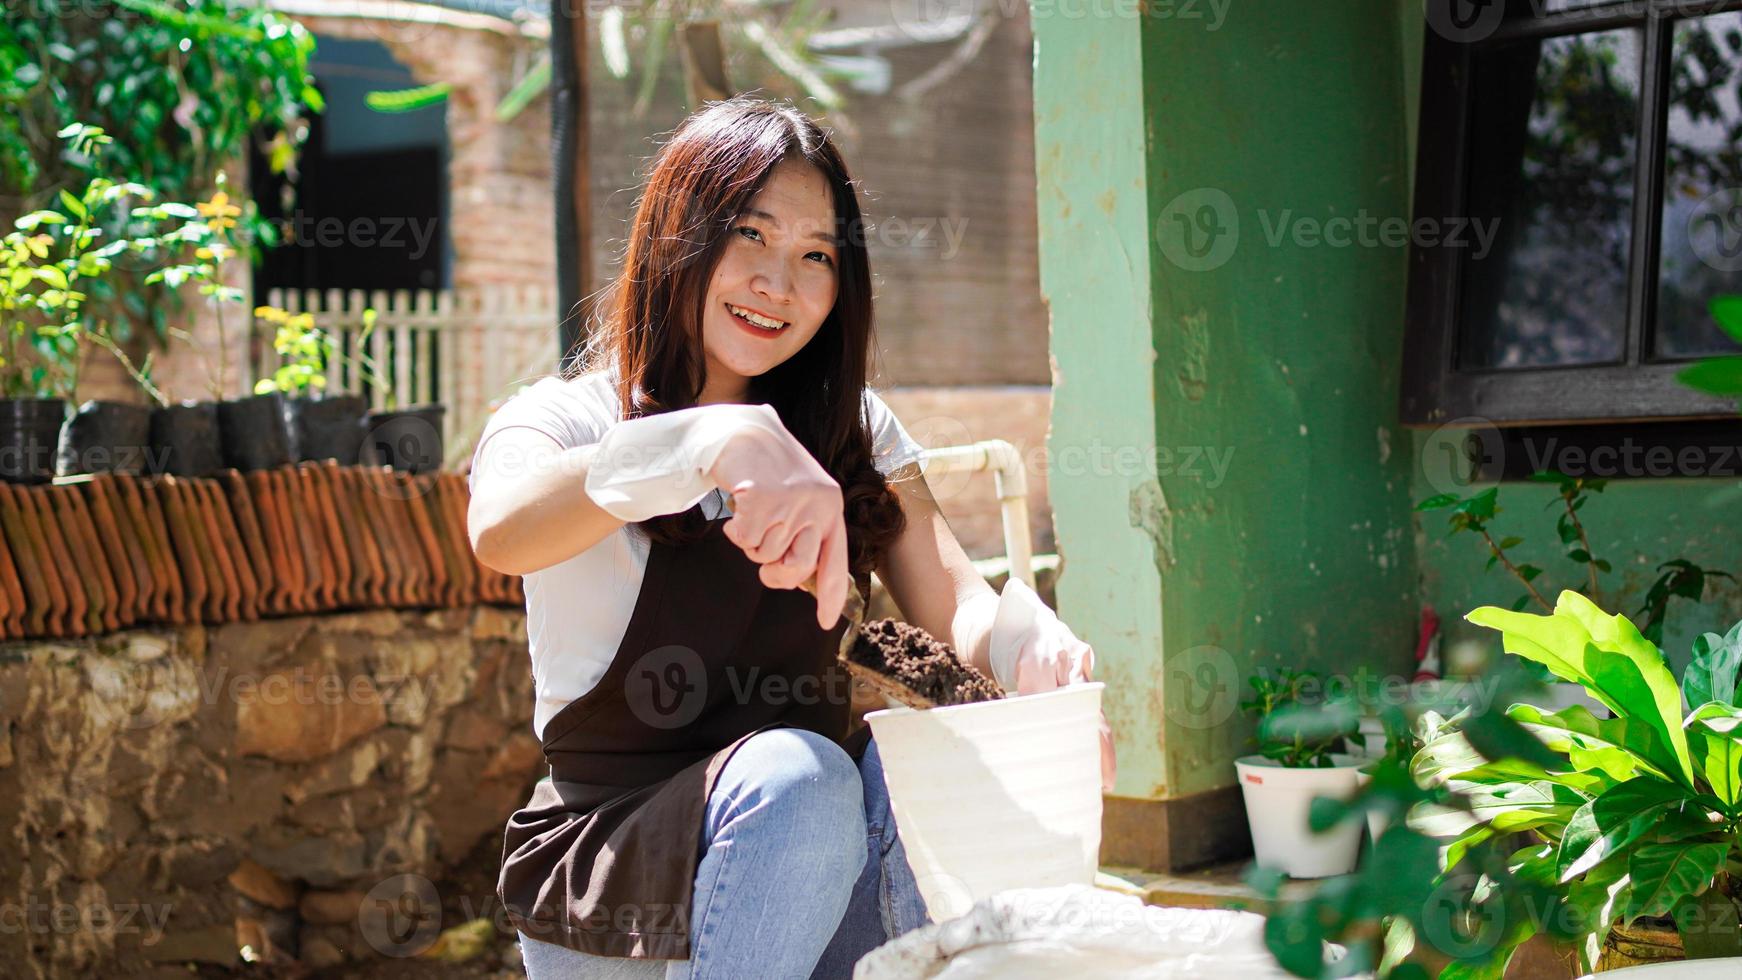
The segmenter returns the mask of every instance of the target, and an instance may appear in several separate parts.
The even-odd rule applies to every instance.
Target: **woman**
[[[956,644],[972,662],[1022,694],[1089,679],[1093,652],[1048,613],[995,665],[986,641],[1001,598],[978,576],[941,517],[916,464],[919,448],[866,383],[872,316],[871,283],[855,189],[834,144],[808,117],[790,107],[744,98],[711,104],[690,117],[657,154],[634,218],[623,268],[604,319],[568,378],[544,378],[493,415],[474,455],[469,527],[476,556],[489,567],[524,576],[537,703],[533,717],[553,773],[507,826],[500,890],[534,980],[555,976],[846,977],[863,953],[927,920],[889,812],[876,748],[865,729],[848,736],[850,683],[835,659],[848,587],[865,590],[875,569],[908,621]],[[1110,786],[1112,757],[1103,731],[1103,780]]]

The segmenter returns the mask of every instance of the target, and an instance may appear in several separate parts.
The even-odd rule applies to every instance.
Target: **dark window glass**
[[[1738,349],[1710,318],[1706,307],[1717,294],[1742,292],[1742,143],[1742,105],[1738,99],[1742,78],[1742,14],[1730,13],[1677,23],[1674,33],[1665,162],[1660,269],[1653,355],[1662,358],[1680,358]]]
[[[1484,252],[1482,234],[1470,233],[1463,267],[1458,351],[1460,368],[1516,368],[1594,364],[1618,361],[1623,352],[1627,306],[1627,275],[1636,147],[1640,43],[1638,30],[1625,29],[1507,44],[1476,53],[1471,60],[1470,161],[1466,212],[1479,228],[1490,228],[1491,244]]]

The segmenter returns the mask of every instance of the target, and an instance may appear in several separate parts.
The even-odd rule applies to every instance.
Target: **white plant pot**
[[[1616,978],[1623,980],[1731,980],[1742,975],[1742,957],[1678,961],[1641,965],[1603,972],[1600,976],[1601,980]],[[1594,975],[1587,975],[1580,980],[1593,980]]]
[[[1370,840],[1376,845],[1389,825],[1389,819],[1381,813],[1370,809],[1365,814],[1366,821]],[[1357,770],[1357,786],[1364,791],[1371,781],[1371,774]]]
[[[1311,800],[1319,796],[1349,799],[1358,791],[1359,767],[1368,760],[1341,754],[1332,756],[1333,768],[1287,768],[1260,755],[1236,759],[1236,767],[1252,836],[1257,864],[1297,878],[1319,878],[1352,872],[1358,859],[1363,827],[1359,822],[1344,821],[1324,834],[1313,834],[1308,823]]]
[[[1381,758],[1388,748],[1388,738],[1383,721],[1379,717],[1364,716],[1359,719],[1358,730],[1364,738],[1364,744],[1357,746],[1351,745],[1351,755],[1372,759]]]
[[[911,867],[933,920],[941,922],[967,912],[974,902],[1008,888],[1092,884],[1098,865],[1102,809],[1098,725],[1103,682],[1073,685],[1042,694],[924,710],[901,708],[874,711],[865,715],[879,748],[892,811]]]

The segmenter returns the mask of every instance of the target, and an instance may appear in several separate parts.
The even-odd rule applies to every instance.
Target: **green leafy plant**
[[[1550,764],[1555,758],[1542,743],[1486,701],[1467,708],[1431,702],[1410,708],[1409,734],[1369,768],[1369,784],[1352,802],[1322,798],[1313,802],[1310,825],[1318,832],[1376,811],[1388,824],[1357,872],[1323,881],[1301,896],[1284,895],[1282,875],[1255,867],[1246,880],[1270,906],[1265,931],[1265,944],[1282,967],[1295,976],[1327,979],[1369,972],[1396,980],[1425,980],[1432,971],[1444,979],[1500,976],[1490,968],[1496,935],[1557,904],[1555,891],[1518,860],[1505,838],[1475,839],[1460,851],[1458,869],[1442,872],[1442,842],[1405,822],[1402,816],[1418,809],[1440,814],[1471,814],[1478,803],[1444,780],[1417,781],[1405,756],[1413,746],[1438,744],[1449,730],[1459,732],[1458,759],[1463,765],[1507,767]],[[1333,942],[1346,950],[1341,960],[1328,961],[1324,944]],[[1559,920],[1547,916],[1552,931]]]
[[[313,315],[307,312],[294,314],[276,307],[260,306],[253,311],[257,320],[273,328],[273,348],[282,361],[271,378],[263,378],[255,383],[255,394],[278,393],[301,395],[323,388],[326,383],[326,368],[332,356],[333,345],[329,337],[315,325]]]
[[[1678,381],[1697,390],[1724,397],[1742,399],[1742,355],[1723,355],[1700,360],[1677,373]],[[1708,309],[1715,322],[1735,343],[1742,344],[1742,296],[1722,295],[1710,301]]]
[[[178,261],[152,270],[144,280],[149,284],[163,283],[174,290],[192,282],[210,304],[216,318],[216,343],[209,349],[184,328],[169,328],[169,336],[183,341],[198,355],[206,375],[208,394],[214,401],[225,397],[224,382],[230,364],[229,330],[225,320],[225,309],[246,300],[242,289],[226,284],[225,265],[242,252],[253,253],[252,238],[237,234],[239,220],[247,209],[231,202],[221,178],[211,199],[190,206],[180,204],[160,205],[153,213],[161,217],[183,218],[183,225],[165,239],[186,246]],[[118,343],[106,345],[160,404],[168,404],[165,396],[152,385],[144,371],[134,370]]]
[[[1593,595],[1598,591],[1597,572],[1608,573],[1613,569],[1608,561],[1595,556],[1587,533],[1577,513],[1587,503],[1587,493],[1601,493],[1607,485],[1608,480],[1571,477],[1554,471],[1544,471],[1533,474],[1530,479],[1535,482],[1552,483],[1556,485],[1563,510],[1557,517],[1557,535],[1568,559],[1585,566],[1588,577],[1588,587]],[[1547,505],[1554,506],[1554,500]]]
[[[1364,744],[1364,738],[1358,731],[1358,714],[1351,699],[1343,697],[1324,697],[1325,686],[1322,677],[1314,672],[1285,667],[1274,673],[1263,672],[1248,678],[1254,696],[1241,702],[1241,709],[1258,718],[1257,738],[1260,754],[1288,768],[1324,768],[1334,766],[1333,753],[1344,751],[1347,743]]]
[[[1507,535],[1496,539],[1489,524],[1501,511],[1498,487],[1491,487],[1465,497],[1449,494],[1434,495],[1417,504],[1416,511],[1450,509],[1448,536],[1465,532],[1480,535],[1489,553],[1486,569],[1501,566],[1526,589],[1511,605],[1515,612],[1534,602],[1546,612],[1552,608],[1536,583],[1543,570],[1536,565],[1515,561],[1508,552],[1525,542],[1521,536]],[[1579,513],[1593,493],[1603,493],[1607,480],[1576,478],[1549,470],[1531,475],[1534,482],[1555,484],[1559,495],[1546,506],[1561,506],[1556,523],[1557,536],[1567,559],[1585,567],[1588,591],[1595,595],[1599,592],[1598,574],[1612,572],[1611,562],[1596,556]],[[1697,603],[1703,601],[1708,579],[1732,577],[1726,572],[1702,567],[1686,559],[1676,558],[1658,565],[1659,576],[1649,588],[1645,600],[1638,611],[1641,632],[1654,643],[1661,643],[1670,598],[1683,597]]]
[[[1506,551],[1523,543],[1523,537],[1507,536],[1496,540],[1488,525],[1502,510],[1498,502],[1499,487],[1492,487],[1465,497],[1449,494],[1436,495],[1419,502],[1415,508],[1418,512],[1450,508],[1448,536],[1460,533],[1471,533],[1481,537],[1490,554],[1486,568],[1491,569],[1498,563],[1527,590],[1514,602],[1513,609],[1521,609],[1533,600],[1544,609],[1551,608],[1533,582],[1543,571],[1536,565],[1514,562]],[[1570,520],[1581,540],[1584,536],[1582,526],[1578,524],[1576,511],[1584,503],[1582,499],[1568,505]],[[1561,522],[1568,522],[1568,517],[1563,517]]]
[[[745,88],[764,90],[786,98],[802,94],[826,112],[840,112],[847,101],[832,80],[860,78],[866,70],[851,59],[820,57],[809,51],[809,38],[827,24],[832,13],[810,0],[775,6],[722,3],[717,0],[637,0],[625,5],[612,4],[601,9],[593,29],[599,39],[601,62],[611,77],[627,81],[638,62],[640,74],[631,111],[639,119],[651,105],[670,51],[675,48],[688,71],[710,74],[713,66],[700,66],[713,52],[694,51],[686,40],[685,28],[709,24],[720,30],[722,70],[729,59],[734,73],[755,80]],[[547,53],[529,66],[494,108],[497,122],[509,122],[551,86],[552,66]],[[451,83],[439,82],[410,88],[370,92],[365,103],[377,111],[395,113],[416,111],[445,102],[452,92]]]
[[[1659,576],[1648,589],[1644,602],[1636,613],[1645,617],[1640,629],[1645,638],[1658,645],[1663,643],[1663,627],[1670,597],[1683,597],[1697,603],[1703,600],[1708,579],[1719,578],[1735,580],[1729,573],[1704,568],[1684,559],[1674,559],[1658,566]]]
[[[309,69],[314,50],[314,36],[294,20],[262,6],[217,0],[38,0],[8,12],[6,32],[0,42],[0,63],[12,70],[0,93],[0,174],[12,194],[65,185],[78,175],[98,176],[88,160],[64,157],[49,135],[77,122],[100,127],[115,139],[108,164],[167,198],[204,197],[222,164],[239,158],[252,137],[266,141],[271,162],[281,170],[294,162],[294,151],[306,134],[305,116],[324,107]]]
[[[346,365],[365,386],[383,391],[386,409],[397,408],[397,400],[390,380],[371,356],[364,353],[378,321],[378,312],[372,308],[362,310],[363,327],[355,339],[356,355],[346,354],[332,336],[318,327],[311,313],[292,313],[276,307],[262,306],[254,310],[257,320],[274,329],[273,347],[282,360],[272,377],[259,380],[255,386],[255,393],[280,392],[292,394],[305,394],[325,386],[327,366],[335,362]]]
[[[1509,832],[1529,832],[1535,842],[1515,855],[1522,874],[1551,888],[1566,909],[1581,960],[1590,969],[1612,924],[1657,915],[1676,919],[1689,957],[1742,955],[1742,930],[1737,926],[1742,877],[1742,705],[1736,697],[1736,666],[1742,662],[1742,623],[1722,637],[1708,633],[1695,644],[1694,661],[1679,688],[1660,650],[1623,616],[1608,614],[1577,592],[1565,591],[1549,616],[1482,607],[1469,614],[1469,621],[1501,631],[1506,652],[1541,664],[1558,678],[1578,684],[1614,715],[1601,720],[1581,705],[1552,714],[1527,703],[1515,704],[1506,712],[1554,753],[1551,763],[1492,765],[1469,753],[1467,733],[1452,730],[1427,744],[1415,761],[1415,776],[1424,784],[1444,783],[1473,800],[1471,812],[1421,821],[1419,828],[1450,837],[1446,869],[1453,872],[1473,845]],[[1540,916],[1517,924],[1494,942],[1490,964],[1502,968],[1517,946],[1540,928]],[[1684,694],[1694,709],[1683,717]]]
[[[53,207],[59,190],[118,173],[167,201],[208,199],[226,166],[244,159],[251,141],[257,141],[274,172],[294,172],[296,155],[308,131],[306,118],[324,107],[310,70],[315,38],[300,23],[261,4],[239,4],[224,0],[37,0],[8,11],[5,30],[0,32],[0,193],[18,196],[27,208]],[[105,323],[107,335],[125,347],[138,335],[166,345],[175,335],[172,325],[185,300],[182,291],[144,289],[144,271],[119,268],[86,283],[83,310]],[[102,156],[66,150],[54,135],[77,123],[100,129],[111,138]],[[277,230],[247,205],[235,216],[248,241],[270,247]],[[104,243],[127,237],[128,214],[98,225]],[[134,376],[150,375],[144,362]]]
[[[0,314],[4,315],[5,350],[0,356],[0,391],[7,397],[73,397],[86,343],[112,350],[143,381],[145,370],[136,369],[115,337],[111,323],[87,305],[95,287],[120,270],[123,260],[142,270],[173,253],[197,231],[185,220],[199,213],[191,206],[155,202],[156,192],[141,184],[97,175],[76,192],[61,190],[55,207],[36,210],[19,218],[0,249]],[[99,160],[113,141],[100,127],[73,124],[58,133],[71,152]],[[118,229],[121,234],[105,236],[105,229]]]

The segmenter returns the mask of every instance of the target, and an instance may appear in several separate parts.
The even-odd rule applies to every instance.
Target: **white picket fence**
[[[365,395],[374,409],[436,403],[446,406],[443,434],[449,468],[467,459],[494,403],[530,380],[555,370],[557,355],[555,287],[499,286],[438,291],[270,290],[265,303],[293,313],[313,312],[317,326],[330,336],[341,355],[327,360],[325,391]],[[272,326],[256,321],[251,347],[249,388],[256,378],[272,376],[283,360],[274,349]],[[375,310],[375,327],[362,346],[365,309]],[[366,373],[359,365],[365,356],[376,368]],[[369,373],[380,383],[370,384]]]

